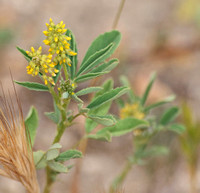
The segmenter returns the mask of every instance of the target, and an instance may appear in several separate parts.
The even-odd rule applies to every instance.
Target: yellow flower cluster
[[[135,104],[126,104],[125,107],[120,110],[120,115],[121,119],[123,119],[129,117],[133,117],[138,119],[142,119],[146,116],[145,115],[140,109],[140,107],[138,103],[133,103]]]
[[[140,109],[140,107],[138,103],[133,103],[135,104],[126,104],[125,107],[120,110],[120,115],[121,119],[127,118],[129,117],[133,117],[138,119],[142,119],[146,116],[145,115]],[[133,134],[134,136],[138,136],[142,135],[143,131],[143,129],[139,128],[135,130],[134,129]]]
[[[67,30],[66,28],[65,30],[65,24],[63,24],[63,21],[56,25],[53,22],[51,18],[50,17],[50,22],[46,24],[48,29],[46,29],[48,30],[43,32],[47,37],[44,41],[45,44],[50,46],[49,53],[48,55],[42,54],[42,46],[41,48],[40,46],[38,50],[36,50],[32,47],[31,46],[31,51],[26,51],[27,54],[32,58],[27,67],[27,73],[32,75],[33,76],[37,76],[39,72],[41,73],[45,83],[46,85],[49,81],[52,85],[55,85],[53,78],[59,71],[54,67],[58,64],[67,63],[70,67],[71,65],[71,61],[69,57],[70,56],[74,56],[78,53],[73,52],[70,48],[70,46],[69,41],[72,39],[64,34]]]
[[[62,21],[56,25],[54,23],[50,17],[49,23],[46,23],[47,29],[47,31],[43,31],[44,35],[46,35],[47,36],[45,40],[43,41],[45,44],[50,46],[49,52],[53,55],[54,54],[58,54],[54,57],[53,62],[56,64],[60,63],[58,64],[67,63],[70,67],[71,65],[71,61],[69,57],[67,56],[74,56],[78,54],[74,52],[70,49],[70,45],[68,41],[69,41],[72,39],[64,34],[65,32],[66,34],[67,29],[65,29],[65,24],[63,24],[63,21]]]
[[[31,51],[26,51],[26,52],[32,59],[27,67],[27,73],[33,75],[31,76],[36,76],[40,71],[42,74],[44,81],[46,85],[48,81],[49,82],[53,85],[55,85],[54,81],[52,77],[56,76],[56,72],[57,73],[60,71],[55,68],[55,64],[52,61],[52,56],[51,54],[47,55],[42,54],[42,47],[40,46],[38,50],[36,50],[32,47],[31,46]]]

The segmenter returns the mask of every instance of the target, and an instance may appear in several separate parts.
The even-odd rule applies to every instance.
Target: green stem
[[[57,105],[59,104],[59,97],[58,96],[51,85],[48,83],[47,86],[49,90],[49,91]]]
[[[66,65],[63,65],[64,75],[65,73],[65,79],[68,80],[68,74]]]
[[[60,126],[57,128],[57,134],[54,139],[53,142],[53,144],[58,143],[60,140],[65,130],[68,126],[70,126],[69,122],[68,124],[66,124],[62,122],[58,125]]]
[[[71,125],[71,122],[68,122],[66,112],[67,107],[70,101],[70,99],[67,100],[63,105],[61,104],[60,103],[54,90],[53,89],[49,89],[55,101],[59,108],[61,115],[61,120],[57,126],[57,133],[53,141],[53,144],[59,142],[66,128]],[[52,185],[53,185],[56,176],[52,176],[55,175],[51,169],[47,166],[46,169],[46,184],[43,193],[50,193]]]
[[[46,169],[46,183],[43,193],[50,193],[51,188],[54,181],[52,178],[51,172],[52,173],[51,169],[47,166]]]
[[[113,23],[112,29],[116,29],[118,23],[123,9],[125,2],[125,0],[121,0],[121,2],[116,15]]]
[[[119,173],[118,177],[115,178],[110,188],[109,193],[113,193],[116,192],[117,189],[120,188],[120,187],[123,183],[128,174],[131,169],[133,164],[131,163],[133,162],[128,161],[127,162],[124,168],[120,174]]]

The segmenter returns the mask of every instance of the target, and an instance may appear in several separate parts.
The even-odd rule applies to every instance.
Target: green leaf
[[[107,131],[108,132],[104,132],[99,134],[91,134],[87,136],[89,138],[99,140],[111,142],[112,137],[111,133]]]
[[[169,125],[171,126],[167,129],[173,131],[179,134],[181,134],[187,129],[183,126],[185,125],[177,124],[172,124],[174,125]]]
[[[25,125],[28,130],[28,131],[30,138],[31,144],[33,147],[35,139],[36,135],[36,130],[38,126],[38,113],[36,109],[32,106],[29,111],[28,115],[25,121]]]
[[[121,39],[121,35],[119,31],[114,30],[110,32],[107,32],[101,35],[94,40],[88,50],[81,64],[79,72],[76,74],[78,75],[87,70],[102,62],[113,54],[113,53],[118,46]]]
[[[119,31],[113,30],[114,31],[107,32],[103,34],[102,34],[95,39],[92,43],[87,52],[84,58],[82,63],[83,63],[92,55],[98,51],[108,46],[109,44],[114,43],[114,47],[112,49],[112,53],[110,55],[113,53],[118,46],[121,39],[121,35]]]
[[[107,92],[113,89],[113,87],[114,83],[112,79],[109,79],[105,81],[102,86],[103,89],[97,92],[92,100],[94,100],[99,96],[105,93],[106,92]]]
[[[83,101],[75,94],[73,95],[72,96],[72,97],[76,102],[84,104],[83,103]]]
[[[84,108],[83,105],[83,103],[79,103],[78,106],[79,113],[88,113],[89,109],[88,108]]]
[[[130,82],[128,81],[127,77],[123,76],[120,77],[120,81],[123,87],[124,86],[125,86],[131,89],[129,90],[128,95],[130,102],[130,103],[134,103],[135,102],[137,97],[135,95],[132,89],[131,88]]]
[[[117,100],[115,101],[119,108],[120,109],[124,107],[125,106],[125,102],[120,98],[117,98],[119,99],[115,99]]]
[[[106,47],[105,48],[100,50],[96,52],[92,55],[89,58],[86,62],[81,64],[80,68],[77,74],[77,77],[81,74],[90,70],[102,62],[107,58],[107,54],[111,48],[113,44],[112,42],[111,44],[110,44]]]
[[[125,118],[127,119],[119,120],[114,126],[108,127],[106,127],[97,132],[97,134],[103,134],[105,132],[110,132],[112,136],[120,136],[130,132],[134,130],[139,128],[148,127],[149,125],[149,123],[147,121],[134,118]]]
[[[19,52],[22,53],[22,54],[28,62],[33,58],[29,56],[26,52],[26,51],[18,47],[16,47]]]
[[[60,151],[60,147],[61,148],[63,147],[58,143],[56,143],[52,145],[48,150],[46,154],[46,160],[49,160],[47,161],[52,160],[58,157]]]
[[[45,115],[55,123],[58,124],[60,120],[60,112],[56,104],[55,103],[54,101],[54,108],[55,112],[45,112]]]
[[[48,87],[42,84],[34,82],[25,82],[13,81],[16,83],[24,87],[30,89],[28,90],[41,91],[48,91]]]
[[[69,57],[72,62],[72,63],[71,67],[66,64],[68,71],[69,73],[70,71],[70,76],[73,81],[74,78],[76,73],[78,60],[77,57],[77,55],[73,56],[69,56]],[[67,29],[66,35],[72,38],[70,39],[72,40],[68,41],[70,45],[70,49],[76,53],[77,53],[77,46],[76,42],[75,37],[71,30]]]
[[[145,158],[157,156],[165,155],[169,153],[169,149],[167,147],[163,146],[153,146],[151,147],[145,151],[141,151],[140,154],[136,155],[140,158]]]
[[[40,150],[41,151],[33,152],[33,154],[35,166],[37,169],[45,168],[46,166],[46,157],[45,152],[44,152]]]
[[[59,149],[63,147],[58,143],[54,143],[49,149],[49,150],[52,149]]]
[[[114,89],[103,94],[99,96],[87,106],[87,108],[92,109],[96,108],[102,105],[107,102],[115,99],[121,96],[126,93],[129,89],[126,87],[119,87],[115,89]]]
[[[73,81],[77,83],[78,83],[86,81],[97,77],[103,75],[107,73],[109,73],[109,71],[104,71],[104,72],[90,73],[79,76]]]
[[[115,118],[111,115],[100,116],[96,115],[89,115],[88,118],[89,118],[100,124],[107,126],[110,126],[115,124],[116,122]]]
[[[79,158],[83,157],[82,153],[80,151],[73,149],[66,151],[61,153],[56,159],[56,161],[62,161],[62,162],[72,159]]]
[[[167,103],[171,102],[176,98],[175,95],[173,95],[168,97],[162,101],[158,102],[148,106],[143,110],[146,112],[147,112],[152,109],[158,107]]]
[[[95,92],[96,92],[103,89],[102,87],[90,87],[83,89],[77,92],[76,91],[76,96],[80,96]]]
[[[58,162],[51,160],[52,161],[48,161],[47,163],[50,168],[55,171],[61,173],[61,172],[66,173],[68,172],[68,168],[64,165]]]
[[[179,112],[179,108],[177,107],[172,107],[168,109],[167,109],[162,116],[160,122],[161,125],[166,125],[174,120],[177,116]]]
[[[53,160],[58,157],[59,153],[60,153],[59,150],[60,149],[51,149],[47,151],[46,156],[46,160],[49,160],[47,161],[52,160]]]
[[[119,64],[119,60],[115,58],[116,59],[112,59],[109,61],[99,65],[99,66],[90,71],[90,73],[94,73],[99,72],[109,71],[109,72],[113,69]]]
[[[94,114],[92,115],[102,116],[107,114],[109,110],[112,103],[110,100],[109,102],[107,102],[101,106],[98,107],[98,108],[90,110],[88,114],[89,115]],[[95,96],[93,100],[104,93],[106,93],[108,91],[112,90],[113,86],[113,82],[112,79],[107,80],[104,84],[102,85],[103,89],[99,91],[95,94]],[[86,119],[86,123],[85,128],[86,126],[86,132],[89,133],[99,124],[94,121],[90,119]]]
[[[156,77],[156,73],[153,73],[150,78],[149,84],[148,85],[141,99],[140,104],[143,106],[144,105],[146,101],[150,91],[154,82]]]

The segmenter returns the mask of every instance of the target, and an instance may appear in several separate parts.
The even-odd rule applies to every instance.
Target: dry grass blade
[[[34,163],[33,156],[32,148],[28,142],[29,136],[26,130],[22,112],[22,109],[14,87],[16,103],[12,100],[10,93],[8,99],[10,100],[6,99],[2,85],[0,85],[3,96],[0,96],[0,102],[1,100],[2,109],[0,106],[0,175],[13,179],[22,183],[26,189],[27,193],[39,193],[39,188],[36,175],[36,171]],[[16,112],[13,104],[17,104],[17,108]]]

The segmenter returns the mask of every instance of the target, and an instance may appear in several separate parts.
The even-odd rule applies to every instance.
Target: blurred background
[[[181,105],[182,101],[186,101],[194,113],[194,117],[198,120],[200,111],[200,39],[200,0],[126,0],[117,28],[121,32],[123,37],[119,48],[115,54],[120,60],[119,66],[110,74],[116,82],[116,87],[119,81],[119,76],[123,74],[128,77],[135,92],[139,95],[143,92],[153,71],[157,72],[158,77],[151,93],[150,102],[159,100],[173,93],[177,95],[176,104]],[[4,86],[5,90],[12,89],[9,67],[15,80],[24,81],[33,80],[32,76],[26,75],[26,67],[27,63],[23,56],[17,51],[16,46],[29,50],[31,46],[37,47],[43,45],[42,41],[45,37],[42,33],[46,28],[45,24],[51,17],[55,23],[62,21],[75,33],[78,46],[78,57],[80,62],[90,44],[99,34],[111,30],[121,0],[83,0],[56,0],[0,0],[0,80]],[[164,143],[170,146],[171,150],[169,155],[151,160],[146,166],[135,166],[130,173],[123,187],[125,193],[189,193],[189,177],[187,163],[182,151],[179,140],[175,135],[171,134],[159,137]],[[123,167],[126,157],[131,151],[131,135],[125,135],[110,143],[90,141],[82,164],[79,189],[81,193],[99,193],[107,190],[111,182]],[[47,93],[33,92],[16,85],[23,107],[25,116],[32,104],[38,109],[40,121],[37,138],[34,149],[47,149],[52,142],[55,131],[55,125],[46,118],[43,113],[53,109],[51,96]],[[75,126],[66,133],[62,139],[63,149],[71,148],[82,135],[84,128],[84,119],[80,118]],[[68,174],[59,176],[52,192],[59,193],[77,193],[73,189],[74,168]],[[23,192],[23,188],[17,183],[4,178],[0,176],[0,193]],[[40,170],[38,174],[41,188],[44,184],[44,173]],[[118,112],[113,105],[113,111]],[[200,178],[199,171],[196,178]]]

